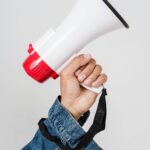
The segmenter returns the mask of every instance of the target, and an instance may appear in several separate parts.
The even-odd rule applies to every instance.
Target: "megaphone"
[[[28,50],[29,54],[28,58],[24,61],[23,66],[27,74],[37,81],[41,83],[45,81],[49,78],[57,79],[62,71],[65,67],[78,52],[89,43],[101,36],[107,33],[123,27],[129,28],[127,22],[123,18],[111,4],[106,0],[77,0],[73,8],[69,14],[59,26],[55,29],[50,28],[47,32],[36,41],[31,43]],[[96,93],[101,93],[102,87],[97,88],[89,87],[81,83],[81,87],[82,86]]]

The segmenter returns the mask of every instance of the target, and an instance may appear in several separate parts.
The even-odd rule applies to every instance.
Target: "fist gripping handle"
[[[51,77],[51,78],[56,79],[60,76],[59,75],[63,69],[67,66],[74,57],[78,55],[78,54],[73,55],[70,59],[66,62],[56,71],[53,70],[50,66],[46,64],[44,60],[41,59],[43,58],[40,58],[39,54],[35,51],[31,43],[29,46],[29,47],[28,51],[29,55],[25,62],[24,61],[23,66],[29,76],[30,76],[35,80],[41,83],[42,83],[47,80],[47,79]],[[85,85],[82,82],[80,85],[85,88],[91,91],[96,93],[100,93],[102,89],[102,87],[96,88],[89,87]]]

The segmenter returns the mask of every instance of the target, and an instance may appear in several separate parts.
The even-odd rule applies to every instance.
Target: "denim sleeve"
[[[50,134],[60,139],[63,144],[68,146],[72,148],[76,147],[78,145],[80,137],[84,135],[85,133],[85,132],[82,128],[80,123],[76,121],[70,113],[64,108],[60,102],[61,98],[60,94],[56,99],[54,103],[50,109],[48,113],[48,117],[44,122],[48,130],[49,134]],[[29,143],[21,150],[60,150],[60,148],[54,143],[48,140],[41,134],[40,130],[38,130],[33,138],[30,143]],[[85,150],[102,150],[93,139],[84,149]],[[87,116],[86,120],[88,118]]]

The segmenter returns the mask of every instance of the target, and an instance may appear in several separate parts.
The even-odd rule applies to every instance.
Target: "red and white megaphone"
[[[71,60],[70,58],[76,54],[85,46],[97,38],[107,33],[123,27],[129,27],[125,20],[121,16],[107,0],[77,0],[72,10],[56,30],[50,28],[44,35],[35,42],[29,45],[29,49],[28,50],[29,54],[28,58],[24,61],[23,66],[29,76],[30,76],[37,81],[42,83],[50,77],[54,79],[58,78],[60,73],[63,69]],[[81,83],[82,86],[94,92],[100,93],[102,88],[103,87],[97,88],[88,87]]]

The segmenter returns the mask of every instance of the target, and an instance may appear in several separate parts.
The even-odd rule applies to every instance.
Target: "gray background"
[[[150,3],[148,0],[139,1],[135,0],[111,0],[112,4],[117,7],[122,14],[128,21],[131,27],[130,30],[119,30],[96,40],[85,48],[82,53],[89,51],[98,63],[102,65],[109,78],[109,79],[106,85],[109,94],[107,98],[108,109],[108,113],[106,130],[95,137],[96,142],[107,150],[150,150],[150,92],[149,88],[150,82],[150,53],[149,51],[150,47],[149,42],[150,36],[150,21],[149,17],[150,11],[149,7]],[[22,63],[27,55],[27,49],[30,42],[35,40],[51,26],[52,28],[56,28],[63,19],[68,13],[72,7],[75,1],[71,0],[0,0],[0,150],[15,150],[19,149],[29,142],[38,128],[37,123],[41,117],[46,117],[48,110],[60,92],[59,85],[60,78],[56,81],[50,80],[43,84],[38,84],[26,75],[22,67]],[[96,102],[92,109],[92,113],[90,118],[83,129],[87,130],[92,122],[96,107]]]

